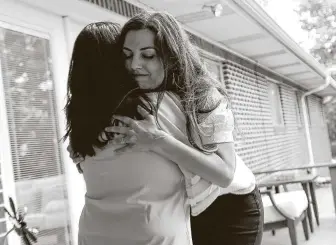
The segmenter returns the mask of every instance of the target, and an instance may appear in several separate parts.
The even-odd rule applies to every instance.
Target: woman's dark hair
[[[84,157],[87,155],[91,156],[95,155],[95,147],[100,148],[107,144],[99,141],[98,137],[105,127],[111,124],[112,115],[116,113],[134,118],[140,119],[141,117],[137,111],[138,104],[143,105],[138,86],[127,74],[121,56],[120,47],[117,43],[120,32],[120,28],[118,24],[107,22],[96,22],[88,25],[81,31],[76,40],[74,46],[69,71],[67,89],[67,102],[65,108],[67,122],[65,134],[63,140],[69,137],[70,145],[75,155]]]
[[[199,133],[203,133],[198,126],[197,113],[209,112],[217,107],[220,101],[214,101],[208,100],[215,88],[229,101],[224,86],[210,75],[208,71],[202,62],[196,46],[192,44],[187,34],[173,16],[166,12],[142,12],[129,20],[124,26],[121,31],[119,42],[123,45],[128,32],[136,30],[147,29],[153,32],[155,36],[154,43],[164,64],[165,72],[164,80],[161,86],[155,90],[159,92],[159,99],[155,109],[157,110],[161,101],[165,91],[172,91],[181,97],[188,123],[187,124],[189,141],[197,148],[205,152],[211,152],[216,150],[216,146],[209,148],[205,146],[197,146],[194,142],[191,131],[194,127]]]

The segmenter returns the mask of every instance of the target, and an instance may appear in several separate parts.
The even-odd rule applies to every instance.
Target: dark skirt
[[[191,225],[193,244],[198,245],[260,245],[261,243],[263,230],[263,207],[261,197],[258,188],[255,188],[255,190],[248,194],[244,195],[240,195],[228,194],[218,197],[214,203],[199,215],[191,218]]]

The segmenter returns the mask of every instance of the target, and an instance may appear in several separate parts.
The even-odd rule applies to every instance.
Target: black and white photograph
[[[0,245],[334,245],[336,238],[336,0],[0,0]]]

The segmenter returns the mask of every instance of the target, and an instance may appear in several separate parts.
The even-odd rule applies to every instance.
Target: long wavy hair
[[[144,105],[141,97],[148,99],[140,90],[136,82],[128,75],[124,66],[118,42],[120,31],[120,25],[110,22],[98,22],[87,25],[79,34],[75,42],[69,69],[67,89],[67,102],[65,108],[67,122],[66,127],[66,133],[62,140],[69,138],[70,145],[75,155],[84,157],[87,155],[91,156],[95,155],[95,147],[100,148],[106,145],[106,142],[99,141],[98,137],[105,127],[111,125],[111,118],[115,113],[138,119],[142,119],[137,110],[137,105],[143,105],[147,110],[151,110],[148,106]]]
[[[213,101],[209,100],[214,88],[218,90],[229,101],[228,96],[223,85],[210,74],[201,60],[199,53],[195,45],[191,41],[189,37],[175,18],[167,12],[142,12],[129,20],[122,28],[119,41],[123,45],[127,34],[131,31],[144,29],[148,29],[154,33],[155,37],[154,43],[164,64],[165,74],[163,83],[154,91],[159,92],[159,97],[158,104],[155,106],[157,110],[162,99],[165,91],[171,91],[177,94],[181,98],[187,120],[188,137],[191,144],[195,147],[204,152],[212,152],[216,150],[216,146],[204,146],[196,145],[192,135],[192,130],[196,129],[198,133],[203,133],[198,126],[197,114],[209,112],[216,108],[221,101]]]

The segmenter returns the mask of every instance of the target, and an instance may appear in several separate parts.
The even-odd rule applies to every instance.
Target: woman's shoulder
[[[204,96],[202,100],[199,104],[198,113],[198,121],[201,122],[210,115],[222,114],[224,111],[222,110],[229,110],[229,108],[228,99],[226,95],[221,93],[216,87],[211,87]]]
[[[232,111],[229,106],[229,102],[227,97],[220,92],[216,88],[212,88],[209,92],[209,98],[206,99],[207,107],[204,109],[209,109],[199,113],[197,115],[198,122],[203,131],[212,131],[214,128],[217,133],[222,131],[231,132],[234,130],[234,117]]]
[[[228,98],[223,94],[215,87],[211,87],[206,91],[202,97],[202,98],[199,103],[199,107],[198,110],[201,114],[205,113],[209,113],[215,110],[218,106],[223,105],[226,107],[228,106]]]

